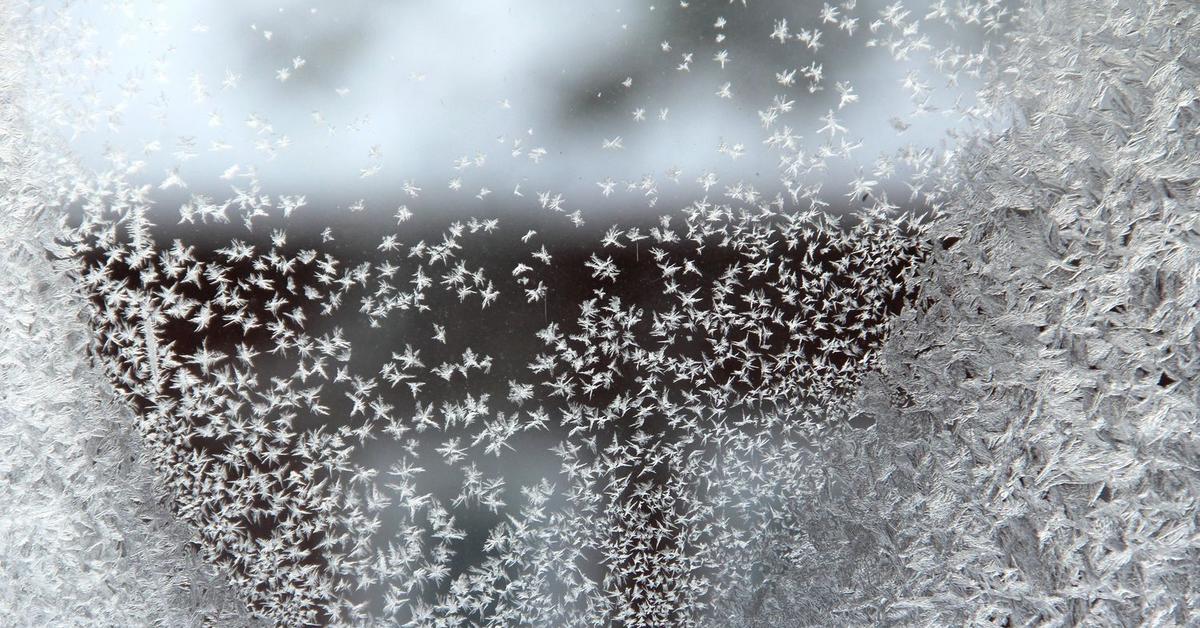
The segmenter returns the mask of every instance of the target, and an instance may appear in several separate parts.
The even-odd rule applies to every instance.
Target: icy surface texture
[[[244,602],[233,595],[222,576],[201,560],[193,546],[194,532],[180,524],[160,500],[164,493],[145,459],[133,415],[89,358],[88,299],[73,276],[74,260],[55,260],[67,252],[54,241],[64,233],[59,208],[66,192],[86,175],[60,158],[60,146],[30,124],[28,76],[30,48],[21,48],[39,35],[18,31],[19,22],[0,29],[0,503],[0,623],[9,626],[50,626],[250,624]]]
[[[990,89],[1014,117],[1011,128],[966,150],[950,192],[952,208],[930,233],[937,246],[918,274],[919,295],[900,317],[859,397],[874,429],[831,437],[821,460],[830,494],[793,503],[795,523],[764,556],[775,577],[758,603],[766,625],[835,617],[846,623],[966,625],[1196,625],[1200,542],[1197,529],[1200,338],[1200,164],[1197,139],[1200,23],[1194,4],[1173,2],[1036,4],[1019,22],[1003,64],[1014,69]]]
[[[22,624],[539,625],[1186,625],[1196,622],[1197,381],[1200,308],[1198,13],[1189,2],[975,3],[881,4],[847,1],[803,11],[793,3],[625,4],[588,15],[597,59],[609,45],[652,61],[586,88],[575,107],[601,110],[575,137],[515,93],[492,92],[485,72],[463,63],[472,92],[410,65],[419,53],[378,54],[405,72],[404,114],[388,123],[387,87],[346,83],[326,64],[345,14],[323,5],[198,18],[167,3],[11,5],[0,44],[0,210],[3,380],[0,540],[0,612]],[[956,142],[881,142],[864,162],[853,112],[887,97],[837,68],[852,46],[899,68],[900,110],[875,122],[898,138],[937,118],[952,121]],[[626,21],[633,11],[669,13],[670,41]],[[254,43],[242,60],[205,38],[228,31]],[[561,17],[546,7],[540,21],[504,23],[534,40]],[[412,131],[411,143],[385,144],[391,123]],[[463,48],[481,34],[463,17]],[[428,45],[418,30],[387,39]],[[979,99],[953,86],[983,80]],[[466,150],[443,168],[421,165]],[[431,127],[445,147],[418,140]],[[256,99],[282,93],[273,112]],[[969,45],[947,33],[976,32]]]

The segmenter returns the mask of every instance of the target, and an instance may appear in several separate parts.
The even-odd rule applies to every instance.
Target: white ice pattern
[[[219,100],[251,83],[296,90],[323,62],[299,35],[256,22],[248,30],[265,45],[293,45],[279,63],[207,77],[172,65],[171,44],[108,92],[89,81],[111,67],[84,3],[0,5],[0,504],[0,616],[13,625],[996,625],[1195,625],[1198,616],[1200,453],[1200,7],[1180,0],[1060,2],[937,1],[919,9],[848,0],[815,9],[732,1],[694,37],[647,41],[664,74],[702,83],[704,97],[740,102],[747,75],[761,75],[779,94],[750,108],[763,137],[715,138],[711,148],[730,167],[764,153],[777,160],[778,174],[759,184],[676,167],[637,178],[587,171],[587,193],[516,175],[484,176],[503,158],[536,172],[556,157],[529,132],[504,132],[498,157],[481,151],[453,162],[446,183],[411,179],[387,167],[394,147],[374,143],[351,172],[366,186],[393,179],[404,204],[381,207],[365,191],[337,190],[336,211],[304,193],[278,194],[259,168],[297,149],[288,124]],[[906,146],[863,165],[847,116],[867,98],[826,53],[850,44],[880,49],[909,70],[902,83],[913,107],[887,124],[898,135],[938,110],[966,121],[949,148]],[[240,118],[245,128],[203,144],[191,135],[147,139],[139,156],[109,145],[102,168],[76,156],[90,131],[122,129],[126,112],[173,114],[154,82],[182,81],[212,129]],[[645,130],[686,116],[688,103],[644,101],[589,145],[609,160],[647,149]],[[165,6],[115,2],[128,41],[179,34]],[[738,20],[762,26],[758,38],[793,55],[792,68],[767,67],[740,45]],[[943,108],[928,77],[983,84],[979,96]],[[311,123],[335,136],[371,122],[314,110]],[[976,29],[979,46],[939,45],[938,28]],[[606,90],[634,95],[651,77],[621,74]],[[238,157],[210,174],[188,165],[202,153]],[[614,215],[591,208],[611,197],[644,211]],[[708,15],[684,1],[651,9]],[[529,212],[492,211],[501,195]],[[419,85],[438,78],[413,69],[404,80]],[[825,97],[819,117],[796,101]],[[495,107],[520,110],[507,95],[488,96]],[[359,88],[339,87],[329,98],[350,101]],[[196,22],[185,31],[199,37],[216,27]]]

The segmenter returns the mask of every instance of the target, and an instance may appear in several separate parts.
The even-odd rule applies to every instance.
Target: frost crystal
[[[0,411],[0,615],[19,625],[1168,625],[1196,624],[1200,330],[1199,12],[1190,3],[1166,1],[883,3],[851,0],[817,7],[775,2],[597,7],[579,31],[575,8],[548,2],[506,6],[232,9],[226,15],[151,3],[11,3],[0,9],[0,364],[4,404]],[[495,82],[519,63],[567,96],[548,105],[522,84]],[[431,23],[460,33],[462,51],[431,54]],[[522,46],[587,47],[576,59]],[[375,21],[403,28],[395,38],[368,35]],[[869,72],[844,69],[859,54]]]

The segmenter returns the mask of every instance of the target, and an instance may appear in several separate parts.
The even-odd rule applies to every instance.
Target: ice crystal
[[[1180,1],[878,3],[847,0],[836,4],[744,3],[712,8],[625,3],[589,14],[593,59],[569,60],[595,75],[562,84],[565,109],[599,112],[566,134],[524,93],[497,91],[490,52],[460,64],[428,54],[420,26],[379,44],[375,85],[341,73],[333,50],[350,36],[328,6],[196,15],[154,4],[7,5],[0,40],[0,253],[3,482],[0,611],[20,624],[537,625],[1187,625],[1196,622],[1197,375],[1200,317],[1197,9]],[[429,8],[440,24],[476,34],[483,51],[500,39],[566,45],[570,10],[545,2],[532,17],[521,7]],[[852,48],[891,72],[885,82],[842,70]],[[238,60],[207,39],[232,32],[252,53]],[[944,143],[904,140],[940,132],[932,118],[961,120]],[[654,30],[623,13],[671,14]],[[408,117],[369,104],[399,94]],[[866,107],[899,102],[872,120]],[[643,67],[605,67],[635,55]]]

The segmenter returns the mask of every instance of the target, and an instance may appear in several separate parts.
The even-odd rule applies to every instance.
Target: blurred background
[[[861,168],[871,173],[878,157],[907,145],[935,149],[961,120],[952,105],[971,98],[976,86],[966,74],[953,86],[931,69],[928,50],[897,60],[889,27],[870,24],[898,14],[940,46],[978,46],[984,30],[946,29],[927,1],[888,5],[875,0],[835,4],[762,0],[751,2],[583,2],[454,0],[434,3],[113,3],[84,8],[98,52],[94,84],[82,85],[93,114],[69,122],[78,155],[99,167],[107,150],[120,152],[149,183],[187,192],[226,196],[229,184],[253,168],[267,193],[305,194],[312,203],[297,219],[347,208],[365,197],[367,210],[405,197],[404,185],[419,187],[424,198],[477,211],[534,207],[534,191],[563,193],[569,211],[627,210],[645,196],[685,202],[695,195],[697,178],[714,172],[721,186],[747,182],[769,196],[780,188],[778,156],[762,143],[769,134],[759,116],[776,98],[794,103],[774,127],[788,126],[811,154],[820,147],[825,114],[833,109],[849,143],[862,143],[849,158],[832,159],[816,177],[832,202],[844,197],[846,184]],[[655,194],[620,194],[628,183],[639,184],[652,177]],[[606,197],[598,183],[612,179],[616,193]],[[838,82],[850,86],[852,97],[845,103]],[[815,40],[796,37],[819,30]]]

